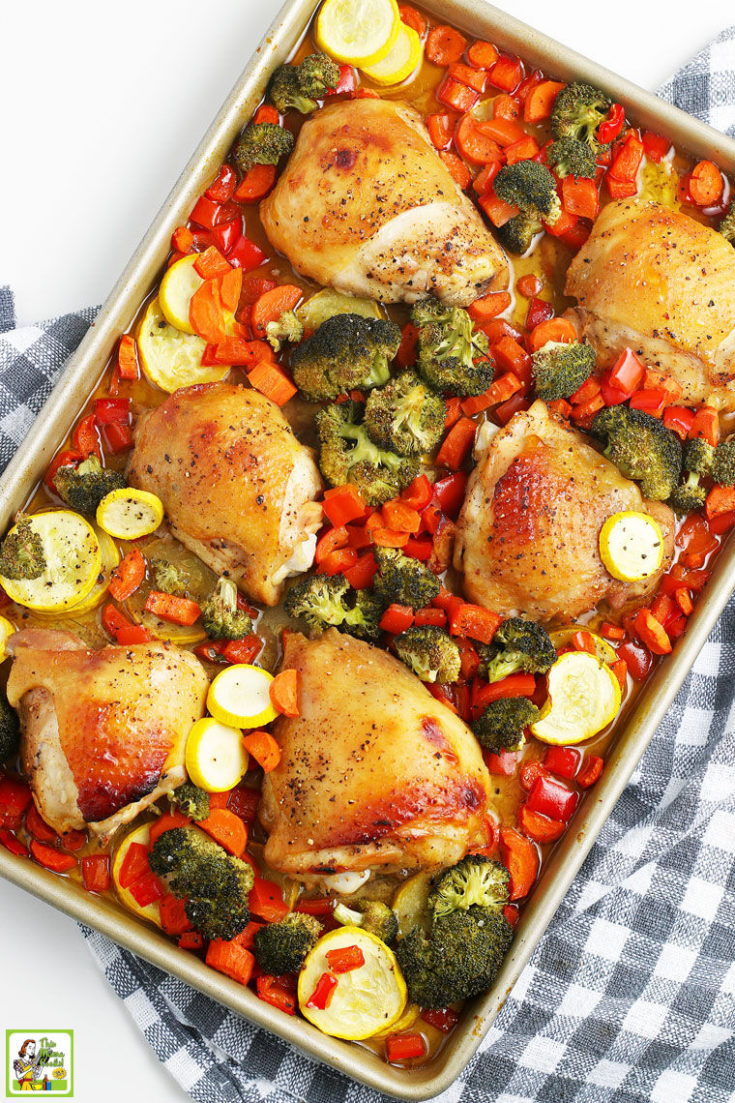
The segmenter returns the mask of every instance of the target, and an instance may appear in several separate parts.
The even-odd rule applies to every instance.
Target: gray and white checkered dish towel
[[[533,957],[470,1066],[440,1100],[447,1103],[735,1103],[735,700],[735,599],[716,628]],[[199,1103],[378,1103],[385,1098],[316,1063],[87,928],[82,928],[93,954],[150,1045],[181,1086]],[[14,329],[12,295],[0,290],[0,464],[6,463],[42,404],[66,356],[78,343],[95,313],[91,309],[36,327]],[[735,26],[726,31],[662,88],[663,97],[735,136]]]

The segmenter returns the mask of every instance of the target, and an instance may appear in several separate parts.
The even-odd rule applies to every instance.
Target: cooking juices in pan
[[[433,566],[443,577],[442,592],[414,622],[449,627],[461,650],[462,672],[454,684],[430,683],[431,692],[469,723],[495,698],[522,694],[541,706],[546,698],[545,678],[520,674],[520,683],[486,683],[477,673],[487,624],[465,623],[460,581],[449,564],[447,550],[460,508],[476,429],[483,422],[502,427],[533,402],[531,354],[547,340],[568,341],[570,325],[560,317],[571,304],[562,292],[568,265],[587,239],[598,211],[612,199],[642,195],[716,228],[729,207],[730,183],[710,161],[696,164],[663,136],[637,129],[620,105],[612,105],[597,135],[603,144],[595,179],[567,176],[558,186],[563,215],[522,255],[511,254],[511,290],[486,294],[469,309],[476,328],[487,336],[495,366],[495,391],[477,398],[449,397],[445,440],[429,471],[435,490],[421,476],[376,518],[365,511],[344,521],[349,502],[334,496],[320,535],[318,562],[328,574],[343,570],[357,588],[370,583],[366,560],[373,543],[399,547]],[[722,540],[735,521],[735,494],[721,487],[707,499],[707,508],[678,517],[674,563],[643,610],[597,611],[551,631],[557,653],[592,653],[602,660],[620,684],[622,703],[615,720],[579,746],[553,746],[529,736],[521,751],[484,754],[493,784],[492,841],[482,852],[511,868],[510,899],[503,910],[508,923],[516,925],[533,884],[579,804],[600,777],[619,719],[651,671],[683,632]],[[493,181],[502,165],[530,159],[547,162],[552,104],[563,85],[486,42],[476,42],[404,5],[400,17],[422,38],[422,61],[412,76],[398,86],[380,85],[346,64],[331,102],[371,95],[405,101],[419,111],[447,168],[498,231],[516,213],[495,192]],[[195,652],[212,677],[232,663],[253,663],[274,672],[281,658],[281,630],[293,625],[283,610],[249,607],[255,626],[245,639],[228,643],[208,639],[200,621],[176,623],[148,597],[156,587],[148,569],[131,594],[108,588],[114,564],[137,549],[148,561],[162,557],[188,573],[190,598],[201,602],[217,582],[212,571],[164,532],[133,541],[106,539],[100,581],[90,596],[65,615],[30,610],[5,598],[2,614],[13,627],[70,628],[94,648],[122,639],[164,638]],[[129,826],[102,843],[74,830],[61,838],[43,822],[11,764],[0,784],[0,843],[100,893],[112,893],[112,861],[123,902],[168,931],[184,948],[247,984],[286,1014],[296,1013],[296,978],[257,976],[259,970],[239,972],[233,955],[210,948],[169,895],[135,875],[135,860],[145,860],[153,817],[142,813],[134,845],[121,856],[119,843]],[[187,255],[199,254],[201,277],[225,258],[243,273],[234,312],[243,341],[262,340],[261,326],[319,291],[272,250],[259,218],[258,201],[272,186],[277,170],[261,166],[244,176],[229,159],[174,236],[167,269]],[[98,448],[108,468],[125,470],[137,413],[165,400],[139,338],[154,318],[158,286],[144,303],[46,477],[27,505],[31,515],[60,505],[52,484],[57,470]],[[681,403],[675,380],[626,355],[600,380],[591,379],[551,407],[574,426],[587,430],[598,410],[626,402],[661,419],[682,440],[701,435],[713,445],[732,428],[728,416]],[[279,921],[291,907],[319,917],[327,930],[339,927],[333,916],[335,895],[304,887],[266,868],[256,808],[267,750],[252,743],[252,768],[235,788],[212,803],[235,813],[247,828],[247,855],[259,870],[252,912],[257,922]],[[390,1061],[409,1067],[432,1059],[460,1018],[461,1008],[422,1011],[414,1006],[388,1032],[360,1041]],[[232,369],[230,379],[249,382],[280,405],[302,442],[315,444],[314,405],[293,394],[287,350]],[[371,895],[396,904],[403,924],[420,917],[429,879],[420,873],[412,878],[376,876]],[[410,364],[415,337],[407,307],[390,305],[383,312],[404,329],[399,364]],[[305,116],[264,104],[254,118],[298,132]],[[383,616],[385,647],[415,619],[395,604]],[[202,361],[215,378],[229,361],[210,340]],[[318,48],[309,33],[292,61],[299,63]],[[420,517],[417,531],[403,532],[406,516]],[[329,992],[312,997],[328,1005]]]

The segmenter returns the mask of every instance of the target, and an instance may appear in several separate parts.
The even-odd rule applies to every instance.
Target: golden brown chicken
[[[508,261],[471,201],[463,193],[440,158],[417,111],[402,102],[378,99],[357,99],[321,109],[303,125],[292,155],[273,192],[261,203],[260,214],[269,240],[301,274],[342,291],[387,302],[414,302],[432,293],[451,305],[466,306],[489,289],[508,286]]]
[[[217,573],[229,576],[251,599],[270,605],[277,605],[287,574],[308,569],[313,559],[316,531],[321,523],[321,506],[314,501],[323,485],[311,451],[299,443],[279,407],[254,389],[223,382],[189,387],[176,391],[157,408],[140,417],[127,478],[131,485],[154,492],[161,498],[173,534]]]
[[[185,740],[192,725],[203,713],[208,683],[204,670],[192,654],[163,644],[149,643],[127,647],[109,646],[97,651],[89,650],[74,634],[62,631],[28,629],[12,636],[8,644],[14,659],[7,686],[9,703],[19,711],[21,727],[21,761],[41,815],[58,833],[88,825],[97,834],[108,834],[186,779],[184,764]]]
[[[279,718],[273,729],[283,751],[279,765],[265,777],[259,815],[269,834],[264,857],[271,868],[295,875],[325,874],[376,869],[387,871],[419,867],[442,867],[458,861],[470,848],[487,845],[487,825],[490,779],[474,736],[459,718],[432,697],[424,685],[392,655],[332,629],[313,642],[296,633],[288,636],[282,666],[299,671],[301,715],[296,719]]]
[[[454,563],[464,574],[464,590],[470,599],[504,616],[523,614],[546,622],[558,616],[568,620],[606,600],[613,608],[642,597],[656,589],[661,572],[635,584],[618,581],[608,573],[599,555],[599,534],[604,521],[614,513],[624,511],[648,512],[660,525],[664,539],[663,571],[667,569],[673,553],[674,515],[665,504],[644,500],[636,484],[622,476],[617,468],[560,419],[550,414],[545,404],[537,400],[527,412],[517,414],[491,440],[470,477],[466,498],[459,518]]]
[[[596,349],[600,371],[610,366],[624,348],[631,347],[650,367],[675,377],[683,388],[683,402],[691,404],[705,401],[722,408],[735,408],[735,250],[721,234],[682,213],[656,204],[628,199],[607,204],[596,219],[591,234],[568,268],[565,292],[579,301],[576,315],[580,331]]]

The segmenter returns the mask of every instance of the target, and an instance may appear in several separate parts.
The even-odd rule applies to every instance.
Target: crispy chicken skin
[[[108,834],[133,819],[138,812],[185,780],[184,757],[185,741],[192,724],[203,714],[208,682],[202,667],[191,653],[162,644],[150,643],[127,647],[111,646],[92,652],[73,633],[30,628],[11,637],[8,647],[14,657],[7,688],[10,704],[19,711],[22,732],[21,761],[41,815],[58,833],[87,826],[95,833]]]
[[[504,616],[523,614],[541,621],[579,616],[605,599],[613,608],[643,598],[657,588],[660,572],[636,584],[617,581],[606,571],[599,554],[599,534],[606,517],[623,510],[647,512],[661,525],[665,545],[662,571],[667,569],[673,555],[674,515],[665,504],[644,500],[636,484],[623,477],[615,466],[588,444],[578,432],[550,413],[544,403],[537,400],[527,412],[517,414],[494,436],[471,475],[458,524],[454,566],[463,573],[466,596]]]
[[[579,329],[597,350],[599,371],[608,368],[627,346],[635,350],[650,367],[675,377],[682,386],[684,404],[707,402],[721,408],[735,408],[735,250],[721,234],[684,214],[656,204],[628,199],[606,204],[595,221],[590,237],[574,258],[568,270],[565,293],[578,299],[576,314]]]
[[[439,157],[416,110],[401,102],[358,98],[322,109],[305,122],[289,161],[272,193],[261,203],[260,214],[269,240],[302,275],[342,291],[386,302],[414,302],[432,293],[451,305],[466,306],[489,289],[508,286],[508,261],[470,200],[462,192]]]
[[[486,819],[491,782],[475,738],[459,718],[432,697],[423,684],[392,655],[332,629],[313,642],[296,633],[288,635],[282,666],[299,671],[301,715],[296,719],[279,718],[273,729],[283,751],[279,765],[265,776],[259,815],[269,834],[264,856],[270,868],[298,876],[380,868],[384,872],[416,867],[437,868],[457,862],[471,847],[487,845]]]
[[[253,388],[222,382],[189,387],[175,391],[158,408],[140,416],[127,478],[131,485],[156,493],[161,499],[173,534],[216,572],[234,578],[240,589],[254,600],[271,606],[277,604],[283,588],[284,567],[297,547],[321,525],[321,508],[314,500],[323,485],[311,451],[299,443],[279,407]]]

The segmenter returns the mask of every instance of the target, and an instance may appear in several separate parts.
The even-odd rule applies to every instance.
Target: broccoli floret
[[[168,800],[183,813],[196,821],[206,819],[210,811],[210,802],[209,793],[190,782],[186,782],[176,789],[168,793]]]
[[[285,311],[278,320],[267,323],[266,328],[266,336],[269,343],[276,353],[280,352],[285,342],[297,343],[303,338],[304,327],[294,311]]]
[[[380,901],[368,900],[356,904],[357,910],[340,903],[334,909],[333,916],[336,921],[344,925],[354,925],[359,926],[384,942],[389,945],[394,941],[398,933],[398,919],[396,913],[386,904]]]
[[[157,875],[165,878],[172,893],[179,898],[185,898],[185,912],[190,922],[208,938],[231,940],[247,926],[250,918],[248,898],[254,883],[254,873],[251,865],[225,852],[223,848],[194,826],[167,830],[156,839],[149,856],[150,869]]]
[[[556,191],[556,182],[552,173],[544,164],[531,160],[522,160],[502,167],[493,181],[493,185],[496,195],[505,202],[517,206],[521,212],[538,220],[541,230],[541,219],[553,226],[562,215],[561,203]]]
[[[252,620],[245,611],[238,609],[237,600],[238,593],[236,584],[223,576],[218,582],[212,594],[201,604],[201,620],[202,626],[209,637],[215,639],[241,639],[252,632]]]
[[[302,89],[305,94],[316,99],[320,99],[338,86],[340,79],[340,66],[325,53],[319,52],[307,56],[299,66],[299,76]]]
[[[259,929],[254,936],[254,953],[259,965],[267,974],[279,976],[299,970],[305,959],[316,943],[322,931],[322,924],[313,916],[296,912],[292,912],[279,922],[269,924]]]
[[[545,401],[567,398],[574,394],[591,375],[594,369],[596,360],[594,351],[591,345],[579,342],[566,343],[549,341],[533,354],[533,372],[537,396]]]
[[[539,709],[526,697],[510,697],[491,702],[480,716],[472,724],[473,733],[482,746],[492,753],[499,754],[503,751],[518,751],[525,745],[525,729],[539,717]]]
[[[9,703],[5,692],[0,692],[0,763],[4,763],[17,753],[19,745],[19,720],[16,712]]]
[[[284,65],[276,70],[270,82],[268,90],[268,98],[280,113],[285,113],[291,108],[303,114],[309,114],[318,107],[318,102],[304,93],[300,77],[300,66]]]
[[[512,929],[501,912],[475,905],[466,910],[460,909],[434,920],[429,937],[417,926],[397,944],[395,953],[408,988],[410,999],[424,1008],[438,1009],[478,994],[490,987],[498,972],[512,940]]]
[[[458,646],[444,630],[436,626],[412,626],[395,638],[395,645],[398,656],[423,682],[454,683],[460,676],[461,660]]]
[[[436,575],[419,561],[402,553],[398,548],[375,547],[375,554],[378,571],[374,577],[374,591],[386,606],[395,603],[409,606],[415,610],[425,608],[438,594],[442,586]]]
[[[652,500],[668,500],[673,493],[678,481],[682,465],[682,449],[678,437],[658,419],[640,410],[619,405],[602,409],[591,423],[591,433],[606,444],[604,453],[626,477],[640,482],[643,495]]]
[[[554,168],[558,176],[562,178],[570,176],[592,179],[596,178],[596,159],[595,154],[587,144],[574,138],[568,137],[563,137],[551,143],[547,155],[548,161]]]
[[[249,124],[233,148],[233,161],[244,175],[256,164],[268,164],[277,165],[283,157],[291,154],[294,144],[294,138],[290,131],[276,124],[270,123]]]
[[[302,619],[315,631],[320,633],[328,627],[333,627],[359,638],[376,639],[380,633],[379,621],[383,611],[383,605],[372,592],[364,590],[354,591],[342,573],[331,576],[318,574],[297,581],[289,590],[284,603],[285,613],[296,619]]]
[[[358,404],[346,403],[342,405],[332,404],[319,411],[315,418],[319,441],[319,467],[330,485],[339,486],[348,482],[358,487],[368,505],[377,506],[394,497],[416,477],[420,466],[415,459],[402,457],[391,451],[379,447],[370,440],[365,424],[359,422]]]
[[[34,531],[28,518],[21,515],[16,525],[15,531],[7,535],[0,545],[0,576],[9,580],[32,579],[40,577],[44,572],[47,566],[40,535]]]
[[[699,509],[704,505],[707,493],[706,489],[700,482],[701,477],[712,475],[717,452],[704,438],[696,438],[686,442],[683,452],[683,468],[687,475],[686,481],[675,488],[670,503],[677,512],[686,513]],[[735,476],[735,468],[732,475]]]
[[[735,200],[730,206],[729,210],[721,220],[717,228],[719,232],[731,245],[735,245]]]
[[[175,596],[183,597],[188,596],[190,580],[187,572],[181,567],[163,559],[151,559],[150,566],[157,590]]]
[[[506,251],[520,255],[525,254],[529,249],[536,234],[540,232],[543,228],[536,217],[524,213],[520,213],[501,226],[496,231],[498,239]]]
[[[606,147],[597,139],[597,129],[609,112],[611,105],[610,99],[601,91],[588,84],[581,82],[573,82],[560,91],[555,99],[551,116],[551,128],[554,139],[571,138],[586,144],[593,155],[597,156],[598,152]]]
[[[493,363],[489,355],[489,343],[484,333],[473,329],[472,321],[467,311],[461,308],[447,306],[436,299],[428,299],[413,305],[410,321],[418,328],[418,354],[417,369],[420,376],[435,390],[461,396],[474,396],[484,393],[491,385],[494,373]]]
[[[540,625],[533,621],[518,617],[511,617],[502,622],[495,633],[491,644],[483,646],[480,651],[481,657],[480,673],[490,682],[496,682],[516,672],[539,674],[546,673],[557,658],[556,650],[546,630]]]
[[[327,318],[314,333],[299,345],[292,354],[291,366],[294,380],[305,399],[316,402],[333,399],[354,389],[366,389],[386,384],[390,378],[389,363],[397,353],[401,339],[401,329],[393,323],[383,319],[368,318],[352,313],[343,313]]]
[[[720,485],[735,486],[735,440],[731,441],[727,440],[718,444],[714,454],[711,473],[714,481]],[[693,440],[690,444],[697,443]]]
[[[453,866],[443,872],[428,897],[428,905],[433,919],[440,919],[458,910],[467,910],[475,906],[498,911],[508,902],[509,873],[505,866],[483,855],[467,855]]]
[[[371,391],[367,399],[364,421],[369,435],[375,444],[407,456],[433,450],[443,435],[446,415],[446,405],[442,397],[432,391],[413,371],[407,370],[384,387]]]
[[[126,481],[122,473],[111,469],[103,468],[95,455],[91,455],[77,466],[65,465],[59,468],[54,477],[54,485],[59,495],[70,507],[83,513],[94,515],[101,501],[109,492],[126,487]]]

